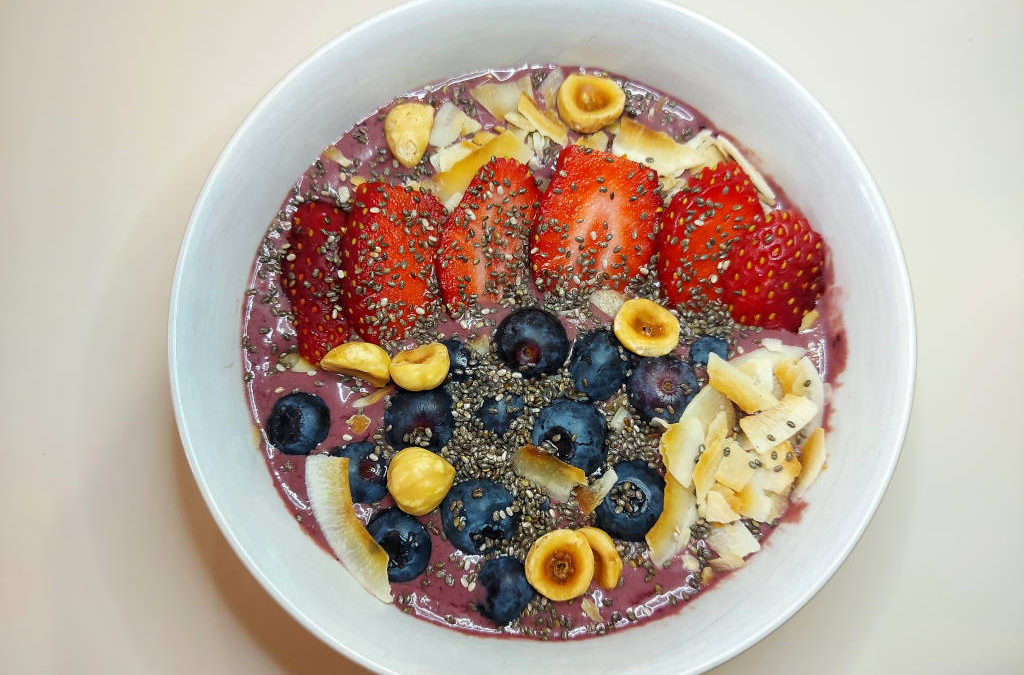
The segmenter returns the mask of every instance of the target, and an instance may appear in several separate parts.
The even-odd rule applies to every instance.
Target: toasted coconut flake
[[[704,162],[706,155],[693,147],[676,142],[664,132],[656,131],[625,116],[620,119],[620,129],[612,144],[612,152],[653,168],[659,174],[669,176],[677,176],[683,172]]]
[[[707,445],[705,450],[701,454],[694,469],[693,478],[697,501],[703,502],[715,481],[718,468],[724,456],[722,450],[722,443],[719,439]]]
[[[384,397],[389,395],[395,391],[395,387],[391,385],[374,390],[374,391],[366,396],[356,399],[353,403],[353,407],[358,408],[362,408],[370,406],[379,401]]]
[[[818,406],[817,412],[805,425],[805,429],[812,430],[820,426],[823,419],[825,399],[824,384],[819,373],[809,358],[805,356],[795,361],[782,361],[775,367],[775,373],[785,393],[801,396],[805,396]]]
[[[745,451],[734,439],[729,439],[723,447],[723,454],[728,450],[728,454],[724,456],[715,474],[717,482],[737,491],[743,488],[756,470],[749,463],[757,458],[756,454]]]
[[[699,156],[699,161],[693,166],[688,169],[692,172],[695,172],[706,167],[713,167],[725,159],[724,155],[716,146],[710,129],[704,129],[684,144],[688,147],[691,147]]]
[[[705,432],[705,438],[704,443],[706,448],[715,443],[722,443],[730,433],[732,428],[728,423],[728,419],[725,412],[719,412],[708,425]]]
[[[814,417],[819,407],[807,397],[787,394],[779,403],[756,414],[745,416],[739,420],[740,427],[755,450],[761,455],[780,443],[789,439],[801,429]]]
[[[565,146],[568,142],[567,128],[553,111],[543,111],[538,108],[536,103],[530,95],[524,93],[519,97],[518,112],[534,126],[537,131],[560,145]]]
[[[707,543],[719,557],[733,556],[741,559],[760,550],[760,545],[758,541],[742,523],[730,523],[719,526],[713,526],[706,539]]]
[[[511,125],[527,132],[532,132],[537,130],[537,128],[530,120],[520,113],[516,111],[506,113],[505,118]]]
[[[479,169],[494,157],[511,157],[523,163],[527,163],[533,155],[514,134],[506,131],[491,139],[455,163],[449,170],[436,175],[431,183],[431,188],[442,202],[447,202],[453,194],[464,192]]]
[[[604,499],[611,490],[617,480],[617,475],[614,469],[608,469],[602,476],[589,485],[582,485],[575,488],[575,494],[578,502],[584,515],[590,515]]]
[[[812,433],[801,447],[800,453],[802,468],[793,491],[793,499],[802,499],[806,492],[819,476],[825,465],[827,454],[824,429],[819,427]]]
[[[701,515],[709,522],[714,522],[723,524],[733,522],[740,519],[740,515],[732,509],[725,495],[717,489],[712,489],[707,495],[704,511]]]
[[[442,148],[430,156],[430,162],[437,172],[444,172],[449,170],[458,162],[473,152],[476,147],[472,142],[466,141]]]
[[[777,202],[776,196],[764,177],[761,173],[739,150],[727,137],[720,135],[714,140],[717,147],[725,154],[734,159],[743,171],[747,174],[755,188],[760,193],[761,199],[774,207]]]
[[[605,132],[600,130],[592,134],[580,136],[576,142],[577,145],[599,151],[606,151],[608,146],[609,137]]]
[[[383,602],[391,602],[392,598],[387,573],[389,558],[385,550],[375,541],[355,514],[350,493],[348,475],[348,458],[336,457],[321,454],[307,456],[305,466],[305,477],[310,506],[318,524],[332,550],[356,580],[368,591]]]
[[[561,69],[557,69],[550,71],[538,88],[537,93],[547,109],[551,111],[556,110],[557,104],[557,94],[559,88],[565,79]]]
[[[734,405],[722,394],[711,386],[704,386],[691,400],[681,415],[680,422],[690,417],[697,419],[706,431],[719,412],[725,413],[725,423],[728,428],[732,428],[736,422],[736,413]]]
[[[747,413],[751,413],[770,408],[778,403],[777,399],[767,390],[756,385],[751,377],[729,362],[725,361],[713,352],[709,355],[708,372],[710,385],[726,396]]]
[[[717,571],[731,571],[745,566],[745,561],[740,557],[729,555],[710,560],[709,564],[711,568]]]
[[[739,363],[735,364],[739,369],[751,377],[756,386],[771,392],[776,398],[781,397],[783,393],[781,385],[777,382],[773,370],[773,365],[771,360],[767,358],[752,358]]]
[[[625,297],[621,292],[611,289],[604,289],[592,293],[590,297],[590,302],[600,311],[609,317],[614,317],[621,308],[625,301]]]
[[[619,134],[621,130],[621,117],[620,119],[604,127],[603,130],[609,134],[615,136]]]
[[[471,142],[478,147],[482,147],[497,137],[498,134],[490,131],[483,130],[475,133],[471,139]]]
[[[671,425],[662,435],[659,442],[659,450],[667,470],[682,486],[689,488],[693,483],[693,474],[696,462],[700,451],[700,447],[704,441],[704,430],[700,422],[694,415]]]
[[[567,502],[575,487],[586,484],[586,476],[582,469],[572,466],[532,445],[526,445],[517,449],[512,457],[512,468],[516,474],[533,482],[546,490],[551,497],[561,502]]]
[[[627,420],[632,420],[632,417],[629,411],[626,407],[618,407],[612,418],[609,422],[609,428],[620,431],[626,428],[627,424]]]
[[[478,131],[482,128],[478,121],[470,117],[453,103],[447,100],[440,107],[435,114],[433,127],[429,139],[429,144],[436,147],[444,147],[451,144],[461,137]]]
[[[470,95],[493,115],[496,120],[504,120],[506,114],[517,110],[520,96],[525,93],[532,98],[533,92],[531,79],[528,75],[518,79],[504,82],[489,82],[478,86],[470,90]]]
[[[337,146],[331,145],[326,148],[323,153],[323,156],[344,168],[348,168],[353,164],[352,160],[346,157]]]
[[[695,497],[692,491],[683,486],[670,475],[665,475],[666,482],[663,511],[656,522],[644,537],[650,549],[649,555],[653,564],[659,567],[677,553],[685,548],[691,537],[691,528],[697,519],[697,509]]]
[[[797,457],[792,445],[788,441],[776,446],[766,453],[761,455],[762,467],[759,471],[765,475],[758,475],[758,485],[766,491],[785,495],[789,493],[790,487],[801,471],[801,462]]]
[[[729,505],[743,517],[749,518],[761,522],[768,522],[774,505],[773,498],[763,489],[764,478],[768,477],[768,471],[764,469],[758,469],[741,491],[735,493],[737,503]]]

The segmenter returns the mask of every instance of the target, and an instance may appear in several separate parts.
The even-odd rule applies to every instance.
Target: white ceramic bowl
[[[171,303],[169,357],[176,416],[189,461],[210,509],[234,549],[261,584],[298,620],[331,646],[369,668],[388,673],[563,672],[692,673],[712,667],[758,641],[795,612],[825,583],[854,545],[873,514],[896,464],[909,414],[915,363],[913,307],[903,257],[885,206],[866,168],[832,119],[796,81],[762,53],[720,26],[668,3],[652,0],[621,2],[506,0],[483,2],[424,0],[391,10],[343,34],[297,67],[263,99],[227,145],[199,197],[181,249]],[[722,129],[749,147],[831,245],[850,350],[848,363],[835,396],[829,467],[811,492],[800,524],[783,526],[742,571],[673,616],[594,640],[565,643],[489,639],[465,635],[417,620],[372,598],[295,524],[276,492],[261,454],[255,447],[239,366],[240,306],[256,247],[288,188],[322,149],[346,129],[396,95],[435,80],[483,68],[527,63],[589,64],[641,80],[694,105]]]

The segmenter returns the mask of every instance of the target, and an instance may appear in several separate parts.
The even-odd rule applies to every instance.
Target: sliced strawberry
[[[651,259],[661,206],[656,172],[639,163],[605,152],[570,145],[561,152],[555,168],[555,174],[542,199],[538,223],[531,241],[530,261],[535,282],[542,292],[593,290],[599,288],[623,289]]]
[[[349,335],[348,327],[335,304],[340,296],[337,249],[347,224],[347,215],[332,205],[314,201],[301,204],[293,217],[293,225],[288,234],[289,249],[282,263],[282,285],[291,302],[291,310],[297,334],[300,355],[313,363],[318,363],[330,349],[346,341]]]
[[[729,304],[733,318],[740,323],[768,328],[778,328],[797,332],[804,314],[813,309],[824,288],[825,248],[820,235],[809,226],[806,220],[788,211],[770,212],[763,222],[749,226],[732,246],[723,283],[725,302]]]
[[[367,340],[381,344],[399,342],[413,326],[436,311],[437,297],[434,263],[439,225],[445,218],[445,209],[433,196],[425,192],[379,182],[363,183],[356,189],[349,228],[341,247],[342,255],[344,305],[350,327]]]
[[[525,246],[539,211],[540,194],[534,178],[527,167],[515,159],[493,159],[481,168],[468,187],[459,205],[442,226],[436,266],[441,295],[450,312],[457,313],[481,301],[498,301],[505,290],[516,287],[523,276],[526,263]]]
[[[705,168],[691,177],[688,186],[674,196],[664,213],[656,240],[658,253],[657,271],[663,294],[672,306],[696,306],[708,300],[724,300],[720,278],[720,267],[727,258],[730,243],[737,238],[741,231],[764,219],[755,188],[736,162],[721,162],[713,168]]]

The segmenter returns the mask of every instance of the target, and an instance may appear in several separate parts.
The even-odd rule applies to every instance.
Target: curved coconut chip
[[[594,511],[597,507],[605,498],[617,481],[617,475],[614,469],[609,468],[602,476],[589,485],[584,485],[578,486],[575,490],[576,497],[579,504],[584,515],[588,515]]]
[[[802,468],[792,494],[795,499],[801,499],[809,488],[814,482],[824,467],[827,454],[826,450],[824,429],[819,427],[811,435],[803,445],[800,452],[802,464]]]
[[[665,476],[666,482],[663,511],[654,525],[647,533],[645,537],[650,549],[649,553],[652,563],[659,567],[677,553],[685,548],[691,538],[691,528],[698,518],[696,501],[692,492],[683,486],[669,474]]]
[[[784,360],[778,363],[775,368],[775,373],[785,393],[806,397],[818,406],[818,411],[807,423],[804,428],[810,431],[820,427],[823,419],[825,398],[824,385],[820,375],[809,358],[805,356],[796,360],[790,361]]]
[[[325,455],[312,455],[307,457],[305,465],[306,486],[311,508],[319,526],[332,550],[356,580],[367,590],[381,601],[391,603],[392,597],[387,572],[389,557],[382,547],[376,542],[356,515],[353,507],[348,478],[348,458]]]
[[[521,94],[525,93],[532,98],[533,92],[531,79],[528,75],[515,80],[500,82],[489,82],[478,86],[470,90],[470,95],[493,115],[496,120],[504,120],[506,114],[517,110]]]
[[[686,488],[690,487],[693,482],[693,474],[695,466],[701,447],[704,442],[704,428],[695,415],[681,419],[676,423],[671,425],[662,435],[659,442],[659,450],[667,471]]]
[[[532,445],[526,445],[517,449],[512,455],[512,468],[517,475],[533,482],[546,490],[551,497],[561,502],[567,502],[575,487],[586,485],[586,475],[583,470],[564,462],[553,455],[547,453]]]

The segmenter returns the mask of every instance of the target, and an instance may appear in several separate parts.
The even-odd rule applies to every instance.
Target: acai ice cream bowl
[[[886,207],[866,167],[834,121],[807,91],[768,57],[727,30],[695,14],[658,0],[606,3],[528,0],[476,3],[453,0],[424,0],[397,7],[344,33],[296,67],[256,107],[229,142],[207,180],[190,219],[177,267],[170,309],[169,358],[175,411],[185,451],[203,496],[230,544],[257,580],[298,622],[347,657],[380,673],[473,673],[498,671],[691,673],[704,671],[756,643],[798,610],[834,573],[868,525],[897,462],[910,411],[915,365],[914,313],[903,256]],[[592,639],[548,642],[487,638],[444,629],[407,616],[367,594],[339,563],[304,533],[281,503],[266,468],[243,392],[239,347],[241,307],[254,253],[285,192],[319,152],[360,119],[403,92],[463,73],[537,63],[584,64],[637,79],[692,104],[747,148],[830,243],[832,279],[842,314],[848,359],[831,398],[829,461],[795,524],[780,528],[746,567],[676,613],[635,628]]]

